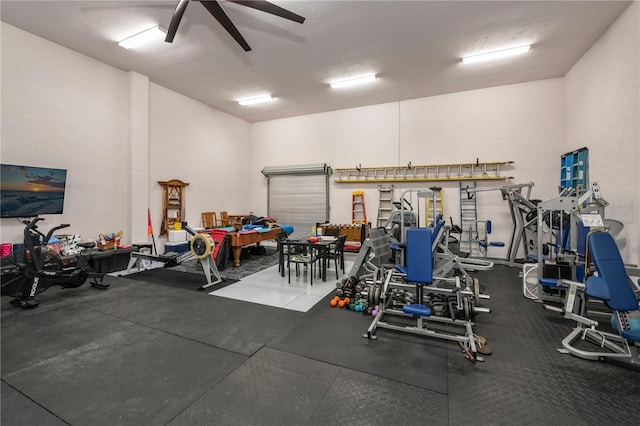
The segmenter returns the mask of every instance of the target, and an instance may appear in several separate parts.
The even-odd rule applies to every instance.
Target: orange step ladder
[[[357,190],[352,192],[352,224],[365,224],[367,223],[365,203],[364,196],[364,191],[360,190]]]

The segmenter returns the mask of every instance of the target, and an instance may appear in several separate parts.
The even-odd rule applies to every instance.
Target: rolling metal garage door
[[[325,164],[312,164],[297,166],[269,167],[263,169],[262,173],[268,178],[268,216],[276,218],[278,223],[292,225],[294,229],[294,235],[301,237],[311,234],[316,223],[323,223],[329,220],[329,177],[332,169]]]

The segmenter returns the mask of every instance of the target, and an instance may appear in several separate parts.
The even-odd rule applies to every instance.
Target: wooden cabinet
[[[160,236],[167,235],[169,230],[175,229],[173,224],[184,221],[185,199],[185,193],[184,188],[190,184],[177,179],[173,179],[168,181],[158,181],[163,190],[163,197],[162,222],[160,232]]]

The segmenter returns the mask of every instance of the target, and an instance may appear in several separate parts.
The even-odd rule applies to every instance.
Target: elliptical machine
[[[76,258],[64,258],[48,246],[52,236],[56,231],[70,226],[69,224],[61,224],[50,229],[46,235],[38,230],[37,223],[45,218],[36,216],[30,220],[24,220],[25,228],[23,232],[24,238],[24,248],[3,258],[1,267],[2,275],[1,294],[14,297],[11,303],[25,309],[32,309],[38,306],[35,296],[54,285],[59,285],[64,288],[76,288],[85,283],[88,278],[102,278],[105,274],[98,274],[90,271],[87,257],[82,253]],[[91,242],[87,243],[78,243],[81,248],[86,249],[94,247],[96,243]],[[107,284],[98,283],[96,279],[94,287],[101,289],[109,288]]]

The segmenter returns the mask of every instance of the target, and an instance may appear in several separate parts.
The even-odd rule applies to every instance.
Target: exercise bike
[[[24,236],[24,247],[8,256],[2,258],[1,269],[2,278],[1,293],[15,298],[10,302],[24,309],[32,309],[38,306],[35,296],[54,285],[58,285],[64,288],[76,288],[82,285],[90,278],[95,278],[92,286],[101,289],[107,289],[108,285],[97,281],[98,277],[102,280],[104,274],[91,272],[87,256],[82,252],[77,256],[62,256],[48,246],[49,242],[55,231],[71,226],[67,224],[61,224],[50,229],[46,235],[38,230],[37,223],[45,219],[37,216],[29,220],[24,220],[25,228],[23,232]],[[85,250],[94,247],[96,243],[91,242],[77,244]]]

